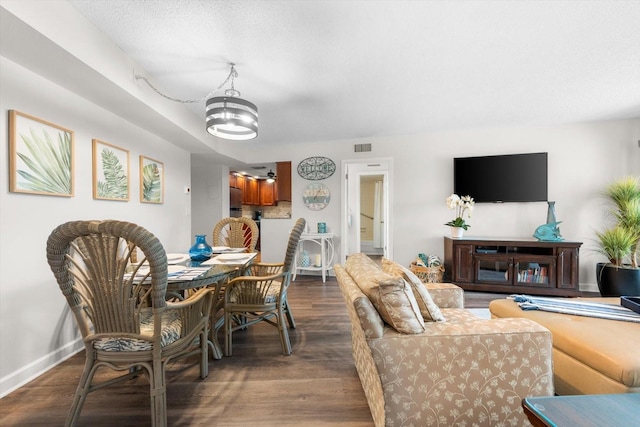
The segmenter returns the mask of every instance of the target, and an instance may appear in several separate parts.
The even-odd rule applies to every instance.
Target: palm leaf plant
[[[631,176],[616,181],[607,187],[605,194],[613,206],[611,216],[614,220],[613,226],[601,232],[596,232],[598,247],[598,251],[608,259],[609,263],[597,263],[596,268],[596,276],[600,293],[605,296],[640,295],[640,271],[637,260],[637,255],[640,243],[640,177]]]
[[[19,134],[28,152],[24,153],[18,152],[17,155],[27,168],[17,170],[17,174],[25,181],[20,184],[22,188],[36,192],[58,194],[72,194],[72,164],[71,133],[63,132],[58,135],[58,139],[56,143],[45,129],[40,136],[33,128],[30,128],[30,135]]]
[[[606,190],[606,195],[613,203],[615,208],[612,213],[616,221],[615,227],[597,235],[599,240],[599,248],[611,261],[615,265],[622,265],[622,258],[629,256],[632,268],[638,268],[637,253],[640,248],[640,177],[629,176],[614,182]],[[628,239],[633,243],[626,249]],[[619,257],[625,247],[626,253]]]
[[[619,266],[623,264],[624,258],[630,254],[632,246],[635,241],[635,236],[622,226],[617,226],[607,229],[602,232],[595,232],[599,240],[599,252],[608,258],[610,263]]]

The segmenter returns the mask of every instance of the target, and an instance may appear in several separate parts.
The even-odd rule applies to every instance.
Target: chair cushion
[[[95,340],[93,344],[96,349],[104,351],[148,351],[153,349],[152,342],[133,338],[118,337],[112,338],[103,338]],[[162,321],[161,346],[164,347],[178,340],[180,336],[182,326],[182,322],[177,311],[170,310],[163,313]],[[145,335],[152,336],[154,331],[154,324],[153,313],[151,309],[142,309],[140,315],[140,331],[141,335]]]
[[[357,285],[370,300],[384,321],[400,333],[412,334],[421,333],[425,331],[424,320],[410,286],[402,277],[391,275],[383,271],[364,254],[355,254],[350,256],[345,264],[345,269],[354,279]]]
[[[437,322],[446,321],[441,311],[432,298],[428,290],[421,280],[409,269],[395,262],[383,257],[382,260],[382,269],[389,274],[402,277],[408,282],[411,287],[421,313],[425,321],[435,321]]]

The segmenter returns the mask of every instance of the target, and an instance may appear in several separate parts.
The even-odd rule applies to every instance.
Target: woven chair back
[[[259,230],[256,222],[250,218],[240,217],[228,217],[221,220],[216,224],[213,230],[213,242],[214,246],[227,246],[233,248],[244,248],[249,252],[254,252],[256,247],[259,235]]]
[[[292,272],[293,264],[296,253],[300,239],[300,237],[305,228],[306,224],[306,220],[303,218],[299,218],[294,225],[290,233],[284,263],[283,271],[291,274]]]
[[[160,241],[151,233],[142,227],[128,222],[107,220],[103,221],[72,221],[61,225],[52,231],[47,242],[47,259],[61,290],[74,314],[84,337],[90,334],[140,334],[139,311],[150,303],[155,312],[166,308],[167,266],[166,253]],[[135,269],[140,269],[137,273],[144,271],[146,286],[139,285],[139,279],[134,283]],[[132,263],[132,257],[137,257],[137,249],[145,256],[139,264]]]

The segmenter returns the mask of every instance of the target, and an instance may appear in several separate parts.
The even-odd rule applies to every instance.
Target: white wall
[[[562,234],[568,240],[584,242],[580,254],[580,286],[582,290],[597,290],[595,279],[595,263],[603,260],[594,251],[594,231],[604,227],[606,211],[600,191],[613,180],[628,174],[640,175],[640,117],[632,120],[580,123],[556,127],[493,129],[445,132],[420,135],[316,143],[285,146],[277,150],[252,150],[249,162],[292,160],[292,218],[305,217],[312,227],[319,221],[327,222],[330,230],[336,233],[336,249],[340,248],[341,201],[340,196],[341,160],[392,157],[394,166],[393,187],[393,251],[395,260],[406,265],[420,252],[443,256],[443,235],[449,231],[443,224],[452,218],[452,212],[445,207],[445,199],[453,190],[453,157],[504,154],[545,151],[549,153],[549,200],[556,200],[556,212]],[[477,204],[467,236],[529,238],[538,226],[546,221],[547,203]],[[338,172],[322,182],[330,187],[332,194],[331,204],[321,211],[309,211],[302,202],[302,193],[308,182],[295,172],[299,162],[308,156],[327,156],[337,164]],[[274,225],[263,220],[262,241],[263,251],[276,254],[286,236],[283,231],[290,224]],[[353,153],[355,143],[372,143],[372,153]],[[289,154],[287,159],[275,158],[273,152]]]
[[[191,243],[190,196],[183,193],[183,188],[190,185],[190,156],[187,152],[84,99],[4,58],[0,58],[0,144],[0,280],[0,396],[51,366],[79,347],[75,324],[66,307],[66,303],[46,262],[45,253],[46,239],[54,227],[66,221],[80,219],[121,219],[141,224],[158,236],[168,252],[186,251]],[[75,196],[70,198],[12,193],[8,192],[8,111],[12,109],[27,113],[75,131]],[[93,137],[130,150],[131,193],[129,202],[100,201],[92,199],[92,141]],[[142,204],[139,200],[139,154],[165,162],[165,204]]]
[[[192,221],[191,225],[193,234],[204,234],[207,238],[207,242],[213,245],[212,236],[213,229],[217,222],[223,218],[229,216],[230,199],[229,198],[229,167],[222,165],[212,165],[205,162],[199,162],[197,154],[192,154],[192,169],[191,173],[192,191]]]

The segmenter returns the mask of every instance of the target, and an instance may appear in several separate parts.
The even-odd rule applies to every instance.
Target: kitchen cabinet
[[[246,177],[242,175],[237,175],[236,178],[236,187],[240,189],[243,193],[243,202],[244,200],[244,193]]]
[[[292,201],[292,195],[291,186],[292,182],[291,171],[291,162],[276,162],[276,174],[277,178],[276,185],[277,183],[276,198],[277,201]]]
[[[260,205],[259,180],[249,177],[245,177],[245,183],[243,195],[243,204],[252,205]]]
[[[445,279],[454,283],[466,290],[507,293],[517,293],[564,296],[573,296],[580,295],[578,278],[579,262],[579,248],[583,243],[566,241],[546,242],[530,239],[513,240],[503,239],[494,239],[454,238],[444,237],[445,261]]]
[[[260,198],[259,204],[262,206],[273,206],[277,204],[276,196],[275,192],[276,192],[276,183],[270,183],[265,180],[259,180],[259,200]]]

